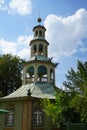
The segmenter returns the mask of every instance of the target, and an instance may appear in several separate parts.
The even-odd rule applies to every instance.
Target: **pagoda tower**
[[[48,58],[48,48],[49,42],[45,39],[45,35],[46,29],[44,26],[40,25],[41,21],[41,18],[38,18],[38,24],[36,27],[35,25],[33,29],[34,35],[33,33],[33,38],[30,42],[29,44],[30,46],[30,60],[24,64],[23,73],[23,84],[36,83],[47,83],[55,85],[55,71],[56,63],[55,65],[52,61],[52,58]]]
[[[29,44],[30,48],[30,57],[29,61],[23,63],[23,81],[22,86],[12,93],[4,97],[0,98],[0,107],[9,111],[9,113],[5,116],[0,115],[0,124],[0,130],[59,130],[56,128],[58,127],[54,125],[53,126],[52,121],[50,116],[49,118],[43,110],[43,107],[41,103],[41,99],[45,98],[49,98],[52,102],[55,100],[55,93],[56,93],[58,89],[55,85],[55,68],[57,65],[57,63],[53,63],[51,58],[48,57],[48,46],[49,44],[45,37],[46,28],[44,26],[40,25],[41,23],[41,18],[38,18],[38,25],[36,26],[34,26],[33,31],[34,32],[33,37]]]

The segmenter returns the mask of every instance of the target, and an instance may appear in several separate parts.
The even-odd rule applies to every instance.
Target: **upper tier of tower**
[[[39,24],[36,26],[35,25],[33,29],[34,35],[34,40],[36,38],[40,38],[45,39],[45,34],[46,28],[45,27],[40,25],[41,19],[42,18],[38,18],[37,20]]]
[[[48,57],[48,47],[49,43],[48,42],[45,38],[45,34],[46,28],[44,26],[40,25],[41,20],[39,17],[38,20],[39,24],[36,26],[34,26],[33,31],[34,33],[33,38],[30,43],[31,48],[30,51],[31,51],[30,54],[30,58],[36,56],[43,56]]]

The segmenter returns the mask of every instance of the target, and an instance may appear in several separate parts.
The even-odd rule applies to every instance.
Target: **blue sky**
[[[14,55],[17,55],[24,59],[29,59],[30,50],[29,49],[29,43],[33,36],[33,32],[32,31],[33,27],[37,25],[37,18],[40,17],[42,18],[42,25],[43,25],[47,28],[46,34],[46,38],[49,42],[50,43],[49,50],[49,57],[54,57],[52,62],[58,62],[60,63],[58,67],[56,69],[56,83],[58,87],[62,87],[62,83],[65,79],[66,81],[65,75],[67,72],[71,67],[75,69],[76,69],[77,64],[77,60],[83,61],[83,62],[87,60],[87,0],[30,0],[0,0],[0,55],[10,53]]]

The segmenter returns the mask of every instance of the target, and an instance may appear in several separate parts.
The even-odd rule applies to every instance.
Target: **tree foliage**
[[[54,122],[58,122],[60,126],[61,123],[66,123],[67,121],[76,123],[77,122],[82,122],[82,121],[86,122],[87,121],[86,117],[87,119],[87,62],[84,62],[84,63],[80,61],[78,61],[77,66],[77,70],[73,70],[75,69],[71,68],[66,75],[66,81],[63,82],[63,84],[65,88],[64,90],[60,89],[56,94],[55,102],[54,103],[49,99],[45,99],[41,102],[43,102],[43,107],[47,115],[51,116],[52,117],[52,121]]]
[[[72,95],[71,106],[71,107],[75,108],[75,111],[79,113],[81,117],[81,121],[86,121],[87,119],[86,120],[87,116],[87,62],[84,62],[84,63],[80,61],[78,61],[77,68],[77,69],[75,72],[74,69],[71,68],[71,70],[67,72],[69,73],[66,75],[67,81],[64,82],[64,86],[65,86],[67,92],[68,92]]]
[[[58,126],[62,126],[64,123],[69,122],[78,122],[80,121],[80,117],[78,112],[75,112],[75,109],[72,107],[70,107],[71,96],[69,94],[62,90],[61,90],[55,95],[56,97],[54,102],[52,99],[52,101],[49,99],[45,99],[42,101],[43,105],[43,107],[45,111],[46,114],[51,117],[53,123],[55,124],[55,122]]]
[[[10,55],[11,54],[7,54],[0,57],[0,92],[2,93],[2,97],[3,96],[7,95],[15,90],[21,86],[22,82],[21,77],[22,65],[22,61],[19,57]]]

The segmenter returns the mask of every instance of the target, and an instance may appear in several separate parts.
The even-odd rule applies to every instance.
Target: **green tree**
[[[70,93],[72,97],[71,103],[70,106],[74,108],[76,112],[77,112],[79,113],[81,117],[81,121],[85,121],[83,122],[87,121],[87,62],[84,62],[84,63],[80,61],[78,61],[77,68],[76,72],[75,70],[71,68],[71,70],[67,72],[69,73],[66,75],[67,81],[64,82],[64,85],[66,89],[66,91]]]
[[[2,97],[3,96],[7,95],[15,90],[21,86],[22,82],[21,78],[22,66],[22,61],[19,57],[10,55],[11,54],[6,54],[8,55],[2,55],[0,58],[0,93],[2,93]]]
[[[83,62],[79,61],[77,63],[77,70],[73,70],[75,69],[71,68],[66,75],[66,81],[63,82],[63,84],[65,88],[66,89],[62,90],[60,88],[59,92],[58,90],[55,96],[55,100],[54,102],[48,99],[45,99],[42,101],[44,109],[47,115],[51,117],[53,122],[58,122],[59,124],[59,125],[66,123],[67,121],[72,122],[82,122],[82,121],[86,122],[87,120],[87,62]]]
[[[46,99],[42,100],[43,107],[45,112],[46,112],[47,115],[51,117],[52,121],[54,124],[57,123],[57,125],[61,126],[65,123],[70,122],[79,122],[80,120],[79,113],[74,111],[76,110],[72,107],[70,107],[71,97],[72,96],[68,95],[70,94],[62,90],[58,90],[60,91],[56,93],[55,97],[56,97],[54,102],[54,100]]]

